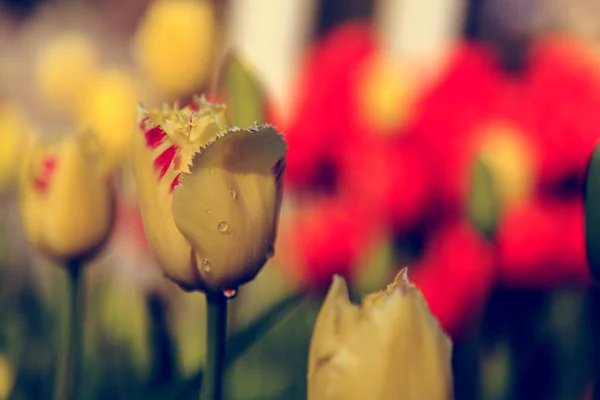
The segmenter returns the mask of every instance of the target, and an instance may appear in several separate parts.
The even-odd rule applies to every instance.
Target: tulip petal
[[[142,217],[149,246],[167,276],[184,288],[195,288],[198,284],[198,278],[196,270],[191,267],[191,248],[188,242],[181,234],[175,225],[172,213],[172,187],[177,184],[178,175],[174,163],[175,154],[171,154],[176,147],[167,135],[153,122],[156,118],[152,119],[145,117],[140,125],[143,131],[134,135],[133,142],[133,164]]]
[[[308,399],[323,400],[386,399],[393,400],[401,398],[430,399],[452,399],[451,343],[431,313],[423,297],[416,287],[408,281],[406,269],[399,273],[394,282],[383,291],[367,296],[359,308],[349,303],[346,286],[340,278],[335,279],[317,320],[311,343],[309,358]],[[350,325],[350,329],[339,330]]]
[[[249,281],[255,276],[268,259],[272,256],[282,192],[281,176],[285,165],[285,154],[287,146],[283,138],[272,126],[265,125],[244,129],[232,129],[220,135],[194,156],[189,173],[183,173],[178,186],[174,189],[173,212],[175,223],[181,232],[192,244],[202,280],[213,290],[220,290]]]

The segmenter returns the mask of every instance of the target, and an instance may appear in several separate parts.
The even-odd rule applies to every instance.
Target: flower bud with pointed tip
[[[308,400],[417,399],[445,400],[453,397],[451,362],[452,344],[431,313],[419,290],[409,282],[405,269],[399,273],[394,282],[381,292],[368,295],[360,306],[352,304],[349,299],[347,286],[342,278],[336,276],[316,321],[309,352]]]
[[[157,0],[152,3],[143,18],[135,37],[135,56],[140,66],[148,76],[152,84],[167,95],[182,95],[201,86],[209,74],[216,40],[216,21],[213,8],[210,1],[186,0]]]
[[[286,142],[273,126],[267,125],[255,126],[244,129],[228,127],[224,106],[213,104],[202,98],[182,109],[166,107],[162,110],[141,110],[140,133],[134,136],[134,167],[144,225],[149,245],[166,275],[186,290],[225,290],[252,280],[273,253],[282,193],[282,177],[285,166]]]
[[[112,229],[114,213],[113,201],[114,195],[109,180],[109,172],[104,168],[101,157],[87,136],[79,135],[74,137],[64,138],[49,146],[42,146],[33,138],[27,153],[21,173],[19,192],[19,207],[24,230],[29,240],[39,251],[52,260],[59,262],[91,257],[106,241]]]

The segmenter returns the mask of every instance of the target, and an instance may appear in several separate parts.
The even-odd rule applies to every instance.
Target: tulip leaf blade
[[[238,332],[233,333],[228,339],[225,366],[226,369],[238,359],[260,338],[272,328],[286,315],[297,307],[303,298],[303,293],[299,292],[294,292],[278,302],[262,314],[252,323]],[[200,369],[185,381],[177,383],[171,389],[171,393],[177,393],[170,397],[182,400],[196,398],[201,389],[204,373],[203,369]],[[159,398],[169,398],[167,395]]]
[[[588,262],[591,274],[595,281],[600,281],[600,142],[596,148],[593,154],[588,168],[584,192],[585,222],[585,230],[586,250]]]
[[[219,89],[227,105],[228,115],[231,121],[235,126],[242,127],[253,125],[254,123],[261,124],[264,122],[264,117],[266,100],[265,91],[262,83],[246,62],[238,52],[230,52],[225,58],[220,74]]]
[[[479,157],[474,160],[472,168],[471,178],[468,198],[467,211],[470,221],[487,237],[493,236],[495,231],[498,220],[500,208],[499,198],[497,195],[492,173],[484,161]]]
[[[229,338],[226,359],[226,367],[232,364],[238,359],[261,337],[266,333],[286,315],[298,306],[303,298],[303,293],[299,292],[294,292],[270,308],[261,315],[251,324],[238,332],[233,333]]]

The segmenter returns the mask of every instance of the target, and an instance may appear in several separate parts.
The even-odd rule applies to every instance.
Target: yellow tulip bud
[[[25,112],[20,107],[15,104],[9,103],[0,104],[0,192],[7,190],[12,186],[18,174],[21,159],[19,156],[19,147],[25,143],[24,139],[31,131]]]
[[[481,136],[480,153],[481,160],[488,168],[491,174],[494,187],[502,208],[510,207],[530,197],[534,187],[536,173],[534,156],[531,145],[527,142],[525,137],[521,132],[510,126],[497,124],[489,126]]]
[[[13,388],[15,377],[9,361],[0,353],[0,400],[4,400],[8,399],[11,392]]]
[[[336,276],[318,316],[310,345],[308,372],[308,400],[348,400],[379,399],[383,400],[414,399],[444,400],[453,398],[453,389],[451,365],[452,344],[439,325],[418,289],[409,282],[405,268],[384,291],[366,296],[361,306],[352,304],[349,299],[347,286],[342,278]]]
[[[135,128],[137,117],[137,88],[132,78],[124,72],[117,69],[112,69],[100,72],[86,91],[79,115],[79,123],[82,130],[91,129],[96,133],[99,143],[103,148],[111,165],[123,159],[129,150],[131,143],[131,136]]]
[[[212,61],[216,32],[216,22],[213,8],[208,1],[196,0],[156,0],[150,6],[140,25],[135,38],[135,56],[140,66],[147,75],[151,82],[167,95],[181,95],[191,90],[197,89],[204,82],[208,75]]]
[[[148,111],[142,110],[141,123],[142,133],[134,135],[134,168],[144,225],[149,245],[166,275],[186,290],[221,290],[233,288],[252,279],[273,254],[282,190],[282,177],[285,166],[286,143],[274,127],[267,125],[255,126],[244,129],[227,127],[224,107],[199,98],[196,111],[190,107]]]
[[[91,82],[95,74],[99,57],[93,44],[81,35],[71,33],[59,36],[50,41],[39,53],[36,64],[36,76],[41,96],[52,109],[60,111],[75,109],[80,103],[82,94],[87,85]]]
[[[53,260],[59,262],[90,257],[103,245],[110,233],[114,215],[113,194],[106,169],[102,168],[101,158],[86,136],[80,136],[65,138],[49,146],[41,146],[33,139],[22,169],[19,196],[20,213],[25,232],[30,242],[42,253]]]

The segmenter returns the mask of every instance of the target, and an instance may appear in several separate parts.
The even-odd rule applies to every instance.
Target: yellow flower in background
[[[536,175],[535,160],[532,146],[528,143],[523,133],[510,125],[494,124],[487,127],[481,136],[480,149],[480,160],[489,170],[495,191],[502,208],[510,207],[530,197],[534,187]]]
[[[83,91],[92,80],[96,73],[99,56],[93,43],[80,34],[76,33],[65,33],[49,40],[39,53],[35,64],[36,77],[39,93],[49,107],[56,111],[67,111],[74,110],[80,103]]]
[[[450,340],[442,330],[418,289],[409,282],[405,268],[385,290],[365,297],[361,306],[352,304],[349,299],[347,286],[342,278],[336,276],[316,321],[310,346],[308,372],[308,400],[358,400],[371,399],[386,400],[413,399],[444,400],[453,398],[451,362],[452,345]]]
[[[8,360],[5,356],[0,353],[0,400],[8,399],[10,395],[13,388],[15,377],[11,366]]]
[[[0,103],[0,192],[3,192],[11,188],[16,179],[20,165],[21,159],[19,154],[25,141],[26,136],[31,133],[31,128],[24,110],[16,104],[7,102]]]
[[[356,87],[357,110],[366,126],[376,132],[385,134],[392,133],[397,133],[399,128],[405,123],[411,110],[412,103],[413,89],[406,79],[406,73],[394,62],[380,55],[370,58],[362,68]]]
[[[205,0],[156,0],[149,7],[136,33],[134,44],[134,53],[140,67],[154,85],[166,95],[173,96],[184,94],[190,91],[197,90],[205,81],[209,73],[215,48],[216,32],[216,22],[213,8],[210,2]]]
[[[111,164],[121,161],[128,152],[131,144],[131,135],[135,129],[137,117],[137,105],[138,93],[136,85],[132,77],[125,72],[115,68],[102,71],[96,76],[85,92],[83,101],[79,114],[79,124],[82,131],[89,129],[94,131]]]
[[[140,126],[143,132],[134,136],[134,168],[144,225],[150,247],[166,275],[186,290],[217,290],[230,289],[253,279],[268,259],[272,257],[282,194],[282,177],[285,166],[286,142],[273,126],[267,125],[254,126],[244,129],[228,127],[224,106],[212,104],[202,98],[197,100],[194,106],[181,109],[166,107],[162,110],[142,111]]]
[[[29,147],[21,174],[19,193],[19,207],[24,230],[30,242],[44,255],[55,261],[60,262],[92,256],[108,238],[112,227],[114,214],[113,193],[108,170],[104,166],[100,153],[91,136],[78,135],[73,137],[64,138],[49,146],[42,146],[34,139]]]

